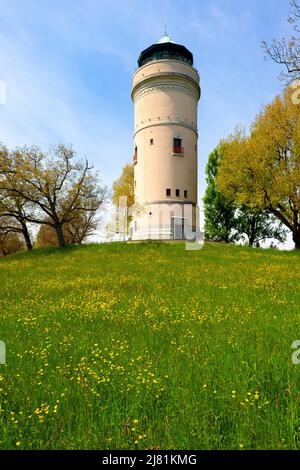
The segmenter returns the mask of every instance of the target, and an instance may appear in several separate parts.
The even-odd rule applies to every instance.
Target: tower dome
[[[177,60],[188,64],[193,66],[193,54],[184,46],[174,43],[167,34],[163,34],[165,35],[156,43],[152,45],[143,51],[140,55],[138,62],[139,67],[141,67],[152,61],[161,60]]]

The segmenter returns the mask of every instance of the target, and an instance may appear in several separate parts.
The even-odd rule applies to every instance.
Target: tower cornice
[[[135,84],[132,89],[131,96],[133,103],[145,95],[154,92],[159,91],[163,91],[163,89],[172,89],[177,90],[184,93],[189,94],[194,97],[198,102],[201,96],[201,89],[199,83],[190,77],[182,73],[168,72],[162,72],[158,74],[152,74],[146,77]]]

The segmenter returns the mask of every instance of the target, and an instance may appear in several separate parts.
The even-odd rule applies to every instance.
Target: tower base
[[[193,241],[196,237],[198,232],[197,227],[199,227],[198,207],[192,204],[179,204],[164,203],[162,204],[147,205],[142,214],[133,218],[130,229],[130,237],[133,241],[152,240],[184,240]]]

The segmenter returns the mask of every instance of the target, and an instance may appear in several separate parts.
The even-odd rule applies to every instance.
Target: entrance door
[[[172,217],[171,222],[172,235],[174,240],[183,240],[184,238],[184,223],[185,219],[181,217]]]

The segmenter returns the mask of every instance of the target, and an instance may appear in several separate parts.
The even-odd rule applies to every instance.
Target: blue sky
[[[277,79],[281,69],[271,62],[265,62],[260,42],[289,34],[290,28],[286,20],[289,10],[289,0],[163,0],[159,1],[125,0],[0,0],[0,79],[6,83],[6,105],[0,105],[0,140],[11,147],[26,144],[36,144],[46,149],[49,145],[61,142],[73,144],[79,155],[86,155],[100,171],[103,181],[109,185],[118,177],[124,164],[131,161],[133,150],[133,107],[130,97],[132,75],[137,66],[138,54],[161,37],[166,23],[168,33],[176,43],[183,44],[193,52],[195,64],[201,76],[202,97],[199,106],[199,194],[201,198],[205,189],[204,169],[209,152],[240,123],[248,125],[262,106],[282,90],[282,83]]]

